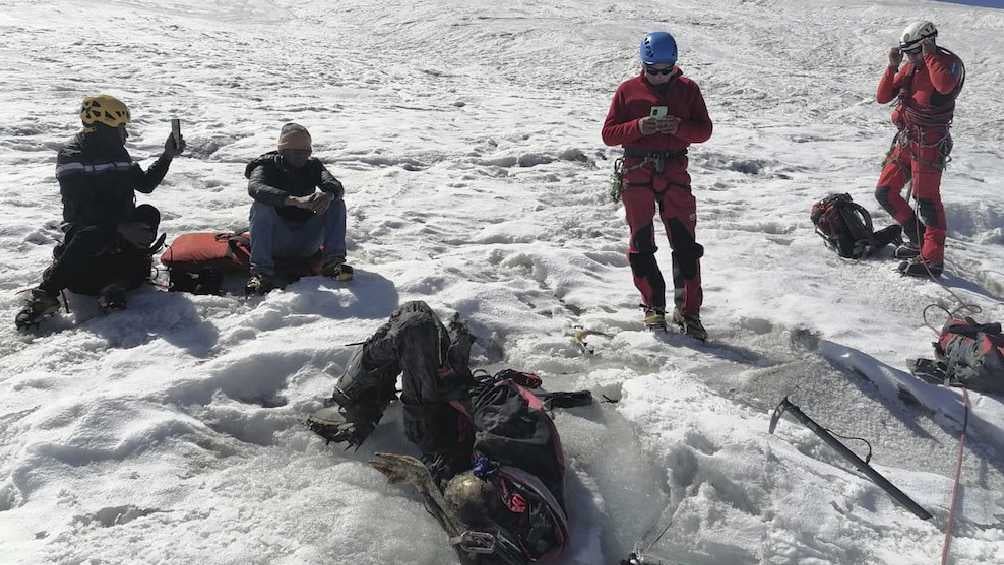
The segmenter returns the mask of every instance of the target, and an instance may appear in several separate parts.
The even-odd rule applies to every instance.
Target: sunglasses
[[[646,73],[654,76],[661,75],[665,76],[669,75],[673,72],[674,68],[673,66],[661,69],[658,69],[652,66],[647,65],[646,64],[644,68]]]

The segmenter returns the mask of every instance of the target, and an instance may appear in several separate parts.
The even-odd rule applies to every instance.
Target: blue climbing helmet
[[[645,35],[640,44],[640,58],[643,64],[649,65],[654,64],[666,64],[675,65],[677,61],[678,51],[676,40],[669,32],[650,32]]]

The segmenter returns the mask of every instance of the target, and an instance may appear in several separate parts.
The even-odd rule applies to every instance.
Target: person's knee
[[[636,253],[629,253],[628,259],[633,271],[644,271],[648,266],[656,264],[655,256],[654,252],[640,252]]]
[[[133,220],[148,225],[155,231],[158,229],[161,221],[161,214],[159,210],[153,206],[148,204],[143,204],[136,208],[133,215]]]
[[[890,194],[891,190],[888,186],[878,186],[875,190],[875,198],[882,208],[888,212],[891,212]]]
[[[923,198],[918,199],[918,210],[920,218],[925,225],[935,227],[940,227],[939,209],[940,207],[939,203],[931,199]]]
[[[441,323],[435,312],[423,301],[417,300],[404,303],[392,314],[391,319],[395,324],[399,342],[397,349],[399,353],[406,350],[419,351],[429,343],[427,337],[438,335],[441,331]]]
[[[654,252],[647,252],[643,253],[630,253],[628,258],[633,277],[652,280],[660,277],[660,273]]]
[[[398,308],[403,312],[414,312],[431,313],[433,312],[426,302],[419,300],[405,302]]]
[[[654,227],[652,223],[648,224],[634,231],[631,237],[631,255],[653,255],[657,250],[654,238]]]
[[[254,232],[256,227],[266,227],[271,228],[278,219],[278,214],[273,206],[256,202],[253,203],[249,217],[251,231]]]
[[[699,259],[703,256],[704,250],[703,246],[695,241],[694,236],[680,220],[675,218],[670,221],[670,232],[673,251],[673,256],[677,266],[685,279],[690,279],[695,277],[699,271]]]
[[[344,200],[340,198],[333,198],[327,209],[323,212],[322,216],[326,222],[339,220],[346,215],[346,206]]]

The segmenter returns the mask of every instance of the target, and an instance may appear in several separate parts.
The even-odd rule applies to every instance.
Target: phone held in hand
[[[181,142],[181,138],[180,119],[176,118],[171,118],[171,133],[174,143],[176,147],[180,147]]]
[[[661,120],[666,118],[668,114],[668,106],[652,106],[650,110],[650,117]]]

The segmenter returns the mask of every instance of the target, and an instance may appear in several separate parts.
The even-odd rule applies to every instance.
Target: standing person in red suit
[[[952,146],[950,130],[956,99],[963,86],[965,71],[962,61],[953,53],[936,45],[937,30],[932,23],[924,21],[911,24],[903,31],[899,45],[889,51],[889,64],[879,83],[876,100],[884,104],[896,99],[892,120],[898,130],[877,184],[876,197],[879,203],[901,226],[908,241],[896,250],[895,255],[903,260],[898,269],[904,275],[921,277],[940,276],[943,270],[946,222],[940,191],[942,173],[948,162]],[[919,216],[910,207],[900,193],[907,182],[911,182],[911,190],[917,200]],[[908,57],[906,63],[900,67],[904,54]]]
[[[639,75],[621,84],[615,94],[602,130],[603,141],[610,146],[623,146],[622,198],[630,231],[628,257],[635,285],[641,293],[647,326],[665,328],[666,284],[655,258],[656,251],[654,217],[657,210],[672,249],[673,280],[675,309],[672,317],[685,334],[704,341],[707,335],[699,317],[703,298],[699,261],[704,248],[695,241],[696,207],[688,171],[687,149],[690,144],[706,142],[712,134],[712,124],[699,88],[677,65],[677,45],[673,36],[665,31],[645,34],[640,46],[641,71]]]

